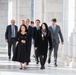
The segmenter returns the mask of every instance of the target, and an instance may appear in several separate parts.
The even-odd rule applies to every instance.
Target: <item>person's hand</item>
[[[64,43],[65,42],[61,42],[62,46]]]
[[[23,43],[23,40],[20,41]]]
[[[23,41],[23,43],[26,43],[26,41]]]
[[[6,42],[9,42],[7,41],[9,40],[5,39]]]
[[[37,50],[37,47],[33,48],[36,50]]]
[[[20,41],[23,43],[26,43],[26,41],[24,40]]]

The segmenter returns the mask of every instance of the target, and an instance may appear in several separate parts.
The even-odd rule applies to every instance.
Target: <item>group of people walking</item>
[[[15,20],[11,20],[11,25],[8,25],[6,29],[5,36],[6,41],[8,44],[8,52],[9,60],[11,60],[11,48],[13,45],[13,54],[12,61],[15,61],[20,62],[20,69],[22,69],[22,64],[24,64],[24,69],[28,68],[25,66],[28,65],[29,65],[31,52],[32,39],[33,39],[34,47],[35,56],[36,60],[36,65],[37,63],[38,65],[39,61],[41,66],[40,69],[45,69],[45,65],[47,57],[48,55],[48,62],[50,65],[51,59],[51,54],[54,48],[54,65],[57,66],[57,58],[59,43],[60,43],[59,36],[60,36],[61,41],[62,45],[64,43],[63,36],[61,32],[60,26],[59,26],[55,23],[58,21],[54,18],[50,21],[52,21],[52,23],[50,27],[47,27],[49,26],[45,23],[42,23],[40,26],[40,21],[38,18],[35,22],[35,26],[34,27],[34,23],[32,20],[31,23],[29,19],[23,20],[22,21],[22,26],[21,24],[20,28],[18,32],[18,28],[15,24]],[[47,55],[48,50],[49,50],[49,54]]]

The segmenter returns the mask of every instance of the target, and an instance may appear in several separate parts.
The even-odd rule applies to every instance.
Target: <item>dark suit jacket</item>
[[[59,37],[60,35],[61,42],[64,42],[63,36],[61,31],[60,26],[56,25],[56,30],[54,34],[53,31],[52,26],[49,27],[49,30],[51,31],[52,43],[55,39],[56,44],[59,44],[60,42]]]
[[[11,39],[12,30],[11,29],[11,25],[8,25],[6,29],[5,35],[5,39],[9,40],[8,41],[8,43]],[[15,38],[17,37],[18,28],[15,24],[15,33],[16,37]]]
[[[32,27],[32,37],[34,40],[34,27]]]
[[[30,25],[27,30],[28,30],[28,36],[29,40],[28,41],[28,45],[31,46],[32,34],[32,27]]]
[[[34,27],[34,41],[36,41],[37,35],[37,34],[39,30],[38,31],[36,27]]]
[[[37,31],[38,31],[36,27],[34,27],[34,40],[36,37]]]

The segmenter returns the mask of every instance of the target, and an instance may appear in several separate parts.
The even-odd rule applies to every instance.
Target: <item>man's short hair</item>
[[[34,21],[31,21],[31,24],[34,24]]]
[[[57,19],[55,18],[52,19],[53,22],[57,22]]]
[[[36,21],[39,21],[40,24],[40,20],[38,18]]]
[[[13,18],[11,21],[15,21]]]
[[[28,19],[24,19],[26,20],[24,21],[28,20],[30,23],[30,19],[26,18]]]
[[[24,21],[26,20],[21,20]]]

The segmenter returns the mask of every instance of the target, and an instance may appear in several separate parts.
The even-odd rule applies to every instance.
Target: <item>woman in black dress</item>
[[[46,23],[42,23],[40,30],[38,31],[35,43],[35,50],[38,49],[38,53],[40,60],[41,68],[39,69],[45,69],[45,65],[44,67],[47,57],[48,45],[48,41],[49,43],[49,48],[51,49],[52,48],[52,44],[51,33],[48,29],[48,27]]]
[[[25,25],[21,25],[20,29],[17,35],[17,39],[18,43],[16,47],[16,49],[12,60],[15,61],[21,62],[20,63],[20,69],[22,69],[22,63],[24,63],[24,69],[26,69],[26,62],[28,62],[28,57],[27,59],[28,55],[27,44],[28,40],[27,27]]]

